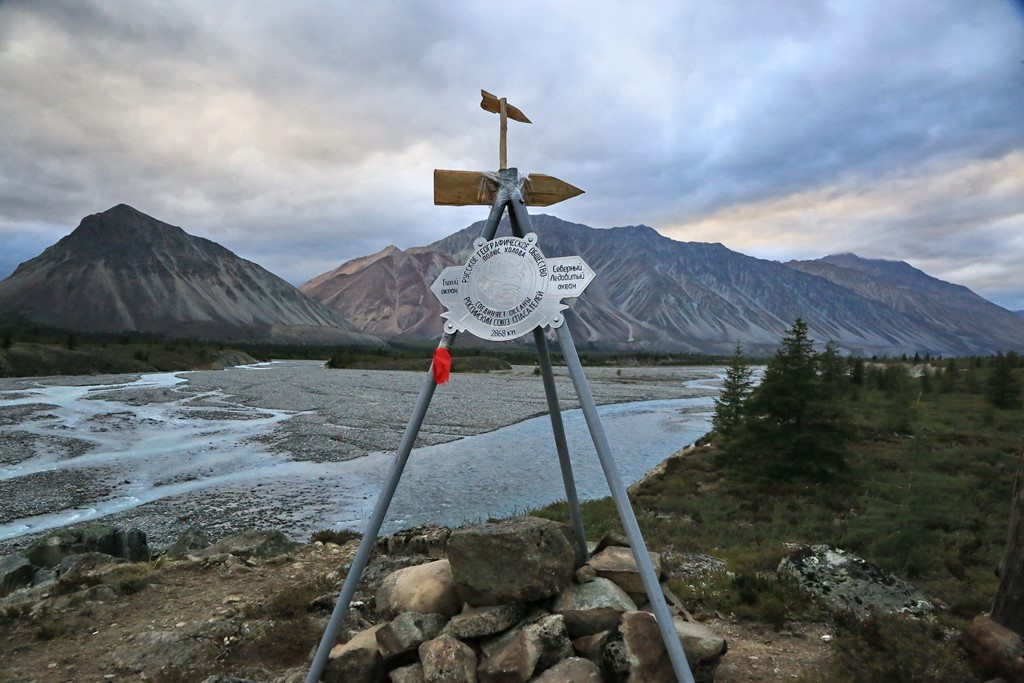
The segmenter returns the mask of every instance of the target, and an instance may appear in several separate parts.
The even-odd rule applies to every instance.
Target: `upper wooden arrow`
[[[519,109],[485,90],[481,90],[481,108],[500,115],[499,161],[503,176],[510,182],[517,181],[524,203],[529,206],[548,206],[583,193],[581,189],[552,176],[536,173],[521,178],[513,168],[511,177],[504,173],[507,168],[507,118],[530,124],[530,119]],[[491,205],[497,199],[499,188],[497,176],[491,173],[434,169],[434,204],[439,205],[463,206],[468,205]]]
[[[484,90],[481,90],[482,99],[480,105],[482,109],[494,113],[501,113],[501,107],[503,102],[504,104],[508,118],[525,123],[532,123],[521,110],[512,105],[508,104],[505,98],[500,98]]]
[[[507,118],[530,124],[531,122],[521,110],[507,103],[506,98],[500,98],[481,89],[482,98],[480,107],[486,111],[498,113],[500,117],[499,158],[499,169],[507,168]]]

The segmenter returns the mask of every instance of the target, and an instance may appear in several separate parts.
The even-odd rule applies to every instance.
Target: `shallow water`
[[[0,413],[8,418],[2,432],[6,442],[0,462],[0,541],[79,522],[149,508],[158,503],[162,515],[180,505],[202,521],[233,515],[251,527],[265,521],[297,534],[328,527],[361,529],[375,502],[393,458],[393,451],[375,452],[340,462],[297,459],[268,445],[299,416],[330,430],[328,443],[341,443],[349,432],[366,431],[366,408],[357,396],[347,396],[345,405],[365,411],[349,418],[351,410],[283,410],[281,396],[293,390],[303,373],[320,372],[314,364],[274,363],[219,373],[157,373],[140,377],[114,376],[105,384],[62,385],[39,382],[0,393]],[[413,450],[388,516],[385,532],[424,522],[454,524],[509,514],[565,497],[548,416],[544,415],[487,432]],[[667,393],[692,397],[602,405],[598,410],[621,476],[628,483],[709,429],[713,395],[717,394],[720,369],[703,368],[687,373],[688,381],[667,381]],[[580,498],[604,497],[608,490],[580,410],[562,412]],[[469,405],[504,391],[521,408],[514,392],[533,378],[510,384],[510,379],[479,377],[463,379],[458,399]],[[324,378],[363,387],[367,373],[332,373],[302,387],[302,407],[318,404],[309,394],[344,392],[344,388],[323,387]],[[409,412],[403,403],[386,401],[374,409],[388,415],[389,440],[403,428]],[[388,393],[397,381],[409,395],[422,379],[396,373],[371,376]],[[245,392],[257,376],[266,395]],[[451,423],[442,397],[435,410]]]

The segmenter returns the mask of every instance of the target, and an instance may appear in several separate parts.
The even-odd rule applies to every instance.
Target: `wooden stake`
[[[503,170],[507,168],[507,102],[506,98],[500,98],[499,103],[500,127],[499,154],[499,169]]]
[[[1000,582],[997,589],[991,614],[993,620],[1024,637],[1024,443],[1022,443],[1020,459],[1011,500],[1007,544],[1004,557],[1000,565]]]
[[[481,90],[482,99],[480,105],[483,110],[500,114],[499,167],[502,171],[507,168],[507,121],[510,119],[524,123],[531,123],[530,119],[520,110],[507,102],[506,98],[499,98],[485,90]]]

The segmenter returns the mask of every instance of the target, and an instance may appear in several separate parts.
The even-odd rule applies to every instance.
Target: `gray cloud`
[[[427,243],[484,216],[482,210],[433,207],[430,183],[434,167],[487,170],[497,167],[497,118],[476,108],[479,87],[507,96],[536,122],[510,125],[510,161],[524,170],[555,174],[589,191],[551,212],[598,227],[646,222],[678,238],[718,240],[737,250],[785,258],[843,250],[909,261],[938,276],[966,284],[1011,307],[1024,308],[1024,276],[1008,272],[1024,259],[1018,187],[1000,195],[991,174],[978,172],[989,185],[953,184],[947,193],[928,192],[928,185],[974,163],[994,170],[1024,148],[1024,22],[1012,3],[909,2],[905,3],[570,3],[293,3],[113,1],[19,2],[0,2],[0,253],[0,276],[66,233],[84,216],[122,202],[221,243],[296,283],[391,243],[404,247]],[[870,207],[852,200],[865,194],[886,203],[884,221],[872,223]],[[733,219],[753,206],[768,213],[764,218]]]

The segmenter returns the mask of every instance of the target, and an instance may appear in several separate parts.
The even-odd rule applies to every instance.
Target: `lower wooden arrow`
[[[482,172],[434,169],[434,205],[464,206],[469,205],[489,205],[494,202],[498,189],[498,183],[493,175]],[[553,176],[535,173],[527,176],[521,188],[526,206],[548,206],[582,194],[584,191]]]

